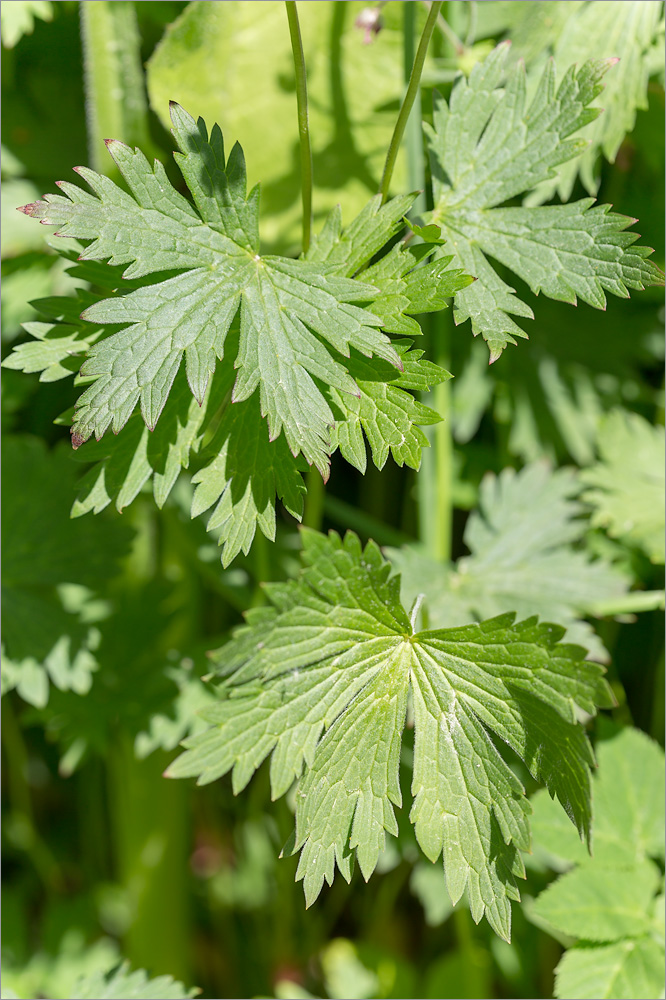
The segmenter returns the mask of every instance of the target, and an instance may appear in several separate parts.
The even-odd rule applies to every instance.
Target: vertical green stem
[[[167,755],[159,751],[142,761],[136,759],[131,738],[127,732],[120,731],[112,747],[108,763],[110,802],[117,878],[125,890],[131,919],[124,936],[124,951],[133,965],[150,969],[153,974],[170,974],[186,982],[190,977],[189,959],[190,941],[188,875],[189,869],[187,864],[190,830],[190,791],[184,782],[163,779],[162,773],[169,762]]]
[[[450,431],[450,387],[446,381],[424,396],[424,402],[435,410],[443,418],[440,423],[425,430],[431,447],[424,450],[417,482],[420,539],[433,556],[443,561],[450,559],[452,514],[451,493],[452,465],[452,443]],[[409,186],[412,190],[425,188],[425,168],[422,136],[420,92],[417,84],[406,132]],[[449,360],[451,321],[450,312],[446,311],[427,318],[423,328],[426,334],[428,355],[441,367],[448,368]],[[404,16],[404,65],[406,78],[414,64],[415,4],[408,2],[403,4]],[[441,21],[439,10],[433,9],[442,5],[430,4],[429,15]],[[425,195],[421,195],[415,206],[418,212],[425,210]],[[415,75],[412,68],[410,80]]]
[[[406,125],[405,140],[407,159],[409,190],[418,190],[424,187],[425,166],[423,146],[421,100],[420,88],[417,89]],[[409,79],[415,56],[415,38],[416,4],[409,2],[403,2],[403,63],[405,78],[405,85],[409,85]],[[417,215],[421,214],[426,208],[425,191],[421,193],[412,207],[412,212]]]
[[[450,384],[447,380],[423,397],[423,402],[434,409],[442,419],[438,424],[425,429],[431,448],[424,449],[421,467],[417,477],[417,487],[419,514],[419,537],[429,553],[441,561],[449,561],[451,553],[452,506],[451,486],[452,482],[453,448],[450,425],[451,397]],[[452,323],[451,310],[446,310],[431,317],[428,324],[428,354],[436,364],[446,369],[449,364],[450,335]]]
[[[382,197],[382,203],[387,200],[394,168],[400,146],[414,102],[420,89],[420,81],[428,47],[442,4],[442,0],[435,0],[431,5],[414,60],[407,88],[390,143],[387,155],[379,191]]]
[[[302,225],[303,237],[303,251],[307,252],[310,242],[312,223],[312,193],[313,179],[312,156],[309,133],[306,68],[297,9],[295,0],[285,0],[294,64],[298,115],[303,219]]]
[[[316,530],[321,530],[324,513],[325,487],[320,472],[312,465],[308,470],[306,478],[307,496],[303,519],[303,524]]]
[[[109,173],[108,159],[105,155],[104,138],[120,139],[132,145],[139,145],[148,155],[151,145],[148,123],[148,112],[140,53],[140,40],[134,4],[128,0],[94,0],[82,0],[80,8],[83,51],[87,125],[90,162],[94,169]]]
[[[299,132],[302,204],[302,236],[303,252],[307,253],[310,244],[312,224],[312,204],[313,170],[308,118],[307,81],[305,61],[297,9],[295,0],[285,0],[285,4],[289,27],[295,74]],[[307,497],[303,520],[304,524],[317,530],[321,528],[323,517],[324,485],[320,475],[316,468],[310,467],[306,477]]]

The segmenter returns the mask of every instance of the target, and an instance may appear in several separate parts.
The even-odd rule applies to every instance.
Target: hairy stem
[[[382,197],[382,204],[387,200],[391,181],[397,156],[413,104],[419,91],[422,72],[428,47],[442,4],[442,0],[435,0],[431,5],[414,60],[407,88],[390,143],[387,155],[379,191]]]
[[[140,53],[140,40],[134,4],[125,0],[118,2],[99,1],[80,3],[89,158],[94,170],[114,173],[107,162],[104,139],[115,138],[141,147],[148,156],[152,150],[148,124],[148,111]]]
[[[303,240],[303,251],[307,252],[310,242],[312,223],[312,199],[313,171],[308,119],[307,82],[305,61],[297,9],[295,0],[285,0],[294,64],[298,115],[303,219],[302,226]]]

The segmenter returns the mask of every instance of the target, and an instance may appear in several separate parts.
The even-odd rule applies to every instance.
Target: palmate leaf
[[[195,989],[189,990],[181,983],[166,975],[151,978],[144,970],[131,971],[127,961],[110,973],[96,972],[90,975],[82,977],[76,985],[73,994],[74,1000],[186,1000],[195,996],[199,991]]]
[[[522,785],[495,749],[489,730],[508,743],[561,802],[583,837],[590,832],[589,769],[594,759],[581,727],[576,724],[574,705],[593,713],[595,704],[609,705],[612,700],[598,665],[585,661],[582,648],[559,644],[563,629],[531,619],[516,625],[511,614],[477,625],[415,633],[399,599],[399,583],[373,542],[362,548],[355,534],[325,536],[304,530],[303,569],[298,579],[266,587],[272,605],[249,611],[246,625],[214,656],[217,672],[225,678],[218,689],[219,704],[203,714],[211,728],[184,742],[187,749],[168,770],[171,777],[197,776],[200,783],[209,782],[231,770],[234,792],[242,790],[269,754],[272,796],[281,796],[297,778],[295,848],[302,851],[296,878],[303,880],[308,905],[316,899],[325,879],[331,885],[336,865],[348,881],[354,855],[366,880],[375,868],[387,832],[397,833],[394,807],[401,805],[398,769],[408,696],[413,697],[415,728],[412,821],[424,852],[433,862],[442,854],[447,886],[454,904],[466,887],[475,921],[485,914],[498,934],[510,936],[510,900],[519,898],[514,878],[523,874],[519,849],[529,850],[529,809]]]
[[[258,525],[267,537],[274,538],[276,496],[297,519],[302,513],[305,461],[316,464],[326,479],[330,454],[337,449],[360,470],[367,464],[364,433],[380,469],[391,452],[396,462],[418,468],[426,438],[419,428],[440,418],[411,395],[451,377],[401,340],[393,344],[379,328],[398,335],[421,333],[411,314],[438,310],[473,278],[448,268],[447,260],[427,261],[435,247],[407,248],[401,243],[365,270],[371,281],[355,278],[401,229],[414,195],[394,199],[383,207],[376,196],[345,231],[336,211],[313,242],[307,261],[258,256],[258,188],[246,198],[244,162],[238,145],[225,161],[221,134],[216,125],[209,139],[205,125],[173,106],[174,131],[182,151],[175,155],[193,194],[196,209],[171,188],[159,162],[151,170],[142,154],[113,141],[108,144],[135,197],[131,197],[103,177],[81,168],[99,198],[66,183],[66,197],[52,196],[22,209],[44,222],[58,224],[62,235],[77,233],[85,244],[71,273],[100,290],[48,303],[51,327],[28,329],[37,342],[22,344],[3,364],[57,379],[81,367],[81,380],[91,382],[75,408],[72,439],[82,461],[94,465],[82,481],[72,514],[97,512],[112,502],[122,510],[151,479],[157,505],[164,504],[179,472],[196,456],[194,516],[213,508],[208,524],[222,546],[225,566],[241,551],[248,553]],[[109,425],[118,435],[99,439]],[[375,311],[350,304],[362,300]],[[83,444],[93,432],[99,441]],[[139,400],[143,418],[133,412]]]
[[[602,101],[604,111],[585,133],[589,145],[580,157],[560,166],[556,179],[541,185],[530,200],[547,201],[557,192],[564,201],[569,198],[578,174],[589,193],[596,194],[599,182],[597,163],[601,154],[612,163],[615,159],[623,139],[634,127],[637,110],[648,108],[648,80],[663,64],[663,6],[650,0],[631,0],[618,6],[611,0],[597,0],[580,5],[573,15],[565,18],[563,28],[554,46],[554,60],[560,65],[581,64],[587,59],[601,55],[619,60],[607,80]],[[661,21],[661,39],[658,33]]]
[[[577,498],[582,486],[575,472],[565,469],[554,471],[543,461],[516,472],[506,468],[498,477],[488,474],[481,483],[478,509],[468,517],[463,540],[470,553],[451,566],[432,559],[430,554],[409,546],[387,552],[402,581],[402,599],[408,606],[421,593],[429,627],[442,627],[469,621],[478,621],[512,610],[520,617],[536,614],[543,619],[556,621],[567,628],[567,640],[582,644],[598,659],[605,659],[604,647],[589,625],[580,620],[605,601],[621,597],[628,589],[628,579],[605,559],[592,560],[579,546],[589,525],[580,515],[585,509]]]
[[[578,155],[585,147],[585,141],[568,137],[597,118],[600,110],[587,107],[601,91],[601,82],[610,61],[588,61],[579,69],[570,67],[556,91],[554,63],[547,66],[531,104],[527,107],[524,69],[520,63],[509,71],[505,89],[500,89],[506,74],[508,43],[503,43],[473,69],[468,81],[460,76],[453,89],[449,104],[439,97],[435,101],[433,128],[428,127],[435,206],[429,221],[441,227],[445,253],[454,253],[456,263],[479,280],[456,294],[454,308],[456,324],[471,318],[474,335],[481,333],[490,348],[491,360],[496,360],[507,345],[526,335],[511,315],[532,318],[532,311],[499,276],[487,258],[493,258],[516,273],[534,292],[574,304],[579,298],[598,309],[605,306],[607,292],[626,298],[631,290],[662,282],[663,274],[647,259],[652,250],[634,245],[639,235],[625,232],[634,220],[611,212],[608,205],[594,207],[592,198],[570,204],[537,208],[500,206],[552,177],[556,167]]]
[[[75,445],[125,426],[138,402],[147,425],[152,429],[160,416],[183,358],[192,395],[201,403],[218,359],[223,359],[230,325],[240,309],[240,336],[234,362],[237,372],[231,400],[242,403],[258,389],[262,415],[267,416],[271,440],[283,431],[294,456],[300,452],[326,475],[333,415],[318,382],[356,397],[360,391],[344,365],[352,347],[366,356],[380,357],[400,371],[401,359],[380,328],[382,319],[352,303],[371,300],[379,291],[372,284],[342,276],[339,269],[309,261],[259,255],[258,187],[246,196],[245,165],[239,145],[225,158],[221,131],[215,125],[209,139],[206,125],[172,104],[173,131],[181,152],[175,155],[193,196],[196,209],[172,188],[160,163],[151,168],[143,154],[111,139],[107,145],[133,195],[128,195],[109,180],[85,168],[77,168],[96,195],[64,182],[59,185],[66,196],[50,196],[23,209],[29,215],[59,227],[59,234],[91,241],[82,257],[127,265],[124,275],[137,278],[162,270],[181,270],[179,274],[92,305],[84,317],[95,323],[122,324],[127,328],[93,346],[80,373],[95,379],[78,400],[72,434]],[[384,225],[380,246],[388,239]]]
[[[592,523],[608,530],[609,534],[643,549],[653,563],[664,563],[664,518],[665,484],[663,459],[664,451],[664,427],[652,426],[639,414],[616,410],[607,417],[600,428],[598,439],[600,462],[581,473],[582,480],[589,488],[582,497],[594,508]]]

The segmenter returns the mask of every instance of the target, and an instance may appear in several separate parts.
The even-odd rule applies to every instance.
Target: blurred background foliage
[[[606,912],[604,859],[582,857],[572,828],[560,829],[545,792],[535,794],[534,850],[510,945],[473,923],[464,904],[450,908],[440,871],[422,858],[406,822],[370,882],[337,883],[306,913],[293,859],[277,860],[294,822],[290,798],[271,804],[265,767],[237,800],[227,778],[201,790],[160,777],[208,699],[205,651],[221,645],[245,609],[261,601],[260,582],[289,575],[300,543],[293,520],[283,513],[275,546],[261,538],[226,571],[201,521],[188,518],[192,487],[183,476],[161,512],[145,492],[124,512],[68,519],[82,467],[69,450],[65,417],[76,390],[59,376],[2,369],[4,596],[3,727],[3,997],[186,996],[194,983],[205,997],[444,997],[652,996],[662,978],[663,946],[656,945],[663,878],[663,815],[652,816],[663,785],[663,479],[663,306],[658,288],[608,303],[606,313],[536,298],[518,288],[537,316],[529,337],[489,368],[487,349],[463,323],[450,339],[453,526],[451,564],[436,562],[422,544],[416,474],[392,465],[360,475],[335,457],[319,524],[372,537],[390,549],[406,595],[423,588],[431,627],[518,608],[557,618],[605,659],[619,706],[597,728],[603,785],[596,821],[616,847],[611,862],[642,892],[643,922],[606,926],[582,945],[572,909],[583,878],[595,905]],[[71,308],[77,316],[90,284],[50,249],[35,223],[14,211],[84,164],[110,171],[102,139],[113,135],[160,157],[176,184],[167,117],[170,98],[221,126],[245,148],[251,183],[262,182],[262,230],[267,250],[298,253],[300,210],[295,93],[286,19],[280,2],[14,2],[2,4],[2,355],[26,338],[21,325]],[[427,119],[434,87],[446,93],[457,71],[466,72],[501,39],[509,37],[532,82],[551,54],[562,72],[574,60],[617,56],[588,152],[531,201],[594,195],[640,221],[639,230],[663,267],[664,167],[663,4],[652,1],[510,2],[448,2],[426,64],[421,105]],[[356,22],[364,3],[303,0],[299,5],[309,77],[315,180],[315,224],[339,201],[348,221],[375,192],[404,86],[405,20],[421,25],[427,4],[378,3],[384,28],[368,44]],[[639,801],[634,826],[646,834],[630,856],[619,849],[633,838],[607,785]],[[403,152],[394,177],[394,191],[407,190],[412,173]],[[603,975],[613,963],[627,974],[608,984]],[[643,981],[629,964],[640,954]]]

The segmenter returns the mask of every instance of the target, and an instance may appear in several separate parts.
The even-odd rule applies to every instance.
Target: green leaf
[[[402,577],[402,597],[407,606],[422,592],[430,626],[441,627],[487,618],[512,610],[520,618],[534,614],[567,627],[567,638],[585,645],[599,658],[604,658],[605,650],[589,626],[579,620],[598,602],[626,593],[627,582],[623,575],[605,560],[592,561],[586,552],[578,548],[588,525],[579,517],[585,508],[575,499],[582,486],[572,470],[551,470],[545,462],[529,465],[518,473],[506,468],[498,477],[488,474],[481,483],[478,510],[472,513],[466,525],[463,540],[471,554],[458,560],[454,567],[444,565],[415,547],[389,550],[389,558]]]
[[[627,937],[638,937],[649,931],[652,925],[651,904],[660,880],[659,870],[652,862],[644,862],[627,869],[605,868],[600,865],[584,864],[563,876],[549,886],[534,903],[535,913],[566,934],[592,941],[612,941]]]
[[[648,108],[648,79],[661,60],[664,39],[659,37],[660,22],[663,37],[663,9],[656,3],[632,0],[619,6],[611,0],[597,0],[583,5],[564,19],[559,37],[551,36],[555,61],[560,65],[581,64],[590,58],[611,57],[618,61],[608,76],[600,104],[604,111],[585,133],[589,144],[580,157],[560,167],[556,179],[541,185],[535,193],[539,201],[548,201],[556,192],[563,201],[570,197],[577,175],[591,194],[595,194],[599,185],[598,161],[601,154],[613,164],[624,137],[634,129],[637,111]],[[546,5],[537,3],[543,12]],[[657,62],[652,56],[660,52]]]
[[[221,4],[190,2],[162,38],[147,64],[147,85],[152,107],[168,130],[167,102],[173,98],[184,107],[195,108],[207,121],[215,121],[224,107],[224,127],[244,148],[251,180],[262,182],[262,237],[270,246],[295,251],[299,244],[301,225],[300,180],[298,169],[298,135],[293,86],[293,60],[285,15],[279,4],[259,7],[229,0]],[[381,12],[385,27],[372,46],[362,45],[362,33],[354,22],[366,3],[358,1],[342,3],[322,1],[299,7],[299,19],[308,72],[309,119],[314,165],[314,212],[317,226],[338,203],[346,219],[354,217],[378,190],[385,154],[392,134],[398,105],[403,93],[402,11],[387,4]],[[405,156],[401,149],[395,171],[395,191],[406,189]]]
[[[650,936],[645,935],[634,939],[622,941],[601,947],[578,946],[567,951],[557,967],[554,995],[561,1000],[634,1000],[650,1000],[663,994],[664,946]]]
[[[44,442],[26,435],[3,439],[3,597],[5,613],[3,639],[7,656],[3,676],[3,691],[15,687],[24,699],[41,707],[48,701],[50,682],[62,690],[85,694],[91,686],[93,671],[97,669],[95,651],[100,635],[94,626],[92,593],[118,571],[118,563],[128,551],[132,534],[125,525],[108,522],[78,524],[67,519],[74,486],[75,467],[67,450],[60,448],[48,453]]]
[[[14,0],[14,2],[6,4],[1,8],[1,21],[2,43],[5,48],[13,48],[24,35],[32,34],[34,26],[34,19],[38,18],[45,21],[51,21],[53,17],[53,4],[47,0]]]
[[[564,630],[532,619],[515,625],[512,614],[461,628],[416,633],[399,601],[399,583],[372,541],[363,550],[355,534],[325,536],[303,530],[303,569],[298,579],[266,587],[272,605],[247,612],[247,623],[214,658],[218,673],[227,678],[218,689],[219,703],[203,715],[212,728],[184,742],[187,749],[168,770],[171,777],[197,776],[200,783],[210,782],[231,770],[234,793],[240,792],[269,754],[272,796],[282,796],[297,778],[295,849],[302,851],[296,878],[303,880],[308,905],[316,899],[325,880],[331,885],[336,865],[348,881],[354,856],[367,880],[374,869],[388,833],[398,833],[394,809],[400,806],[399,759],[409,691],[413,700],[415,732],[412,819],[421,848],[432,861],[442,855],[449,894],[455,904],[467,887],[472,915],[477,922],[485,914],[499,935],[510,936],[510,900],[519,898],[514,876],[524,874],[518,849],[529,849],[529,808],[522,785],[497,752],[489,730],[508,743],[559,799],[583,836],[590,836],[589,768],[593,759],[582,729],[576,724],[574,705],[593,713],[595,703],[611,704],[600,666],[583,660],[582,648],[557,644]]]
[[[175,155],[195,201],[196,211],[169,183],[161,163],[151,168],[142,153],[113,140],[107,144],[133,196],[87,168],[78,168],[98,197],[65,182],[60,185],[66,196],[49,196],[24,208],[25,213],[60,228],[59,235],[72,235],[90,242],[81,257],[128,265],[124,277],[140,278],[164,269],[182,272],[91,304],[83,318],[99,324],[121,324],[126,328],[91,346],[80,375],[94,380],[78,400],[71,434],[76,447],[94,433],[98,440],[110,426],[116,433],[127,423],[139,401],[145,423],[152,429],[161,415],[184,356],[188,385],[201,404],[211,377],[231,342],[227,334],[240,309],[240,335],[237,347],[224,360],[238,370],[230,399],[242,403],[258,390],[262,416],[267,416],[271,441],[283,431],[293,456],[300,452],[327,476],[333,414],[319,383],[356,398],[360,392],[345,364],[352,348],[367,357],[374,355],[400,371],[403,362],[387,336],[379,331],[383,318],[351,303],[377,297],[383,310],[405,325],[404,314],[442,308],[444,295],[469,282],[466,276],[444,274],[446,263],[422,264],[407,251],[392,252],[380,276],[405,290],[399,303],[388,307],[384,289],[343,275],[340,265],[258,255],[258,188],[246,196],[244,156],[237,145],[226,160],[221,132],[216,125],[209,136],[202,119],[197,123],[177,105],[172,105],[173,130],[181,152]],[[376,204],[369,208],[379,221],[354,249],[357,266],[384,244],[397,225],[395,207],[380,213]],[[407,207],[404,198],[399,205],[399,220]]]
[[[129,963],[125,963],[109,975],[99,971],[82,978],[75,987],[74,1000],[186,1000],[197,995],[197,990],[186,990],[183,984],[166,975],[150,979],[147,973],[143,970],[130,971]]]
[[[499,207],[554,175],[554,169],[583,151],[584,141],[568,137],[596,118],[600,112],[587,106],[601,92],[601,80],[609,66],[608,61],[588,61],[579,69],[570,67],[556,92],[554,63],[547,66],[531,103],[527,108],[525,72],[520,63],[509,70],[505,88],[499,89],[506,74],[508,47],[504,42],[473,70],[468,80],[461,76],[454,86],[448,106],[440,96],[435,101],[433,128],[428,127],[435,207],[429,221],[440,226],[447,241],[443,251],[454,254],[456,264],[479,279],[470,287],[456,294],[454,309],[456,324],[471,318],[474,335],[481,333],[489,345],[491,360],[496,360],[507,345],[526,335],[510,315],[532,317],[531,310],[497,274],[487,258],[492,257],[518,275],[534,292],[575,304],[577,297],[599,309],[605,306],[607,292],[627,298],[630,290],[662,282],[661,271],[647,259],[652,250],[634,246],[638,234],[624,232],[633,220],[610,212],[608,206],[593,207],[590,198],[573,204],[539,208]]]
[[[602,740],[596,747],[598,767],[594,777],[595,820],[593,846],[594,863],[610,867],[634,866],[649,857],[664,857],[664,754],[662,749],[639,729],[625,728],[611,738]],[[533,811],[532,826],[535,843],[557,857],[572,862],[587,860],[579,841],[568,827],[561,822],[561,812],[544,791],[538,791],[531,799]]]
[[[592,518],[593,524],[607,529],[610,535],[643,549],[653,563],[664,563],[664,516],[665,488],[663,463],[664,443],[664,427],[652,426],[638,414],[618,410],[609,415],[600,428],[598,442],[600,463],[581,472],[581,480],[590,487],[582,497],[595,508]]]
[[[372,314],[349,303],[372,298],[372,286],[335,276],[311,263],[258,255],[257,190],[245,197],[245,169],[241,149],[235,146],[226,162],[221,132],[216,126],[209,137],[202,119],[198,124],[180,108],[172,106],[174,133],[182,153],[179,163],[191,186],[198,213],[170,184],[159,161],[152,170],[143,154],[113,140],[107,145],[134,197],[126,194],[111,181],[83,167],[78,170],[99,197],[64,182],[60,185],[67,197],[51,196],[24,209],[45,223],[58,225],[60,234],[92,241],[83,254],[85,258],[130,264],[124,275],[135,278],[164,269],[187,269],[175,277],[93,305],[84,315],[92,322],[125,324],[127,328],[92,347],[81,373],[96,379],[78,400],[72,439],[81,444],[93,433],[99,438],[110,426],[116,432],[124,426],[139,401],[145,422],[153,429],[160,415],[184,355],[191,393],[201,402],[217,359],[222,359],[229,326],[241,307],[240,344],[234,366],[239,370],[231,398],[242,402],[259,387],[262,415],[267,415],[272,439],[283,429],[294,455],[301,451],[324,472],[328,466],[328,428],[334,418],[313,377],[354,395],[359,391],[342,365],[335,361],[317,334],[346,357],[352,345],[367,355],[376,354],[399,367],[400,362],[387,337],[377,330],[380,321]]]
[[[393,344],[401,359],[403,371],[397,374],[384,363],[370,363],[358,355],[353,355],[349,369],[360,390],[359,399],[331,390],[331,398],[336,420],[331,437],[332,446],[339,448],[344,459],[364,473],[367,465],[366,449],[363,437],[364,432],[370,445],[373,461],[377,468],[382,469],[390,452],[398,466],[405,464],[417,471],[420,465],[422,449],[428,446],[426,435],[418,425],[431,425],[441,420],[437,412],[417,400],[406,389],[425,391],[451,377],[444,369],[422,359],[423,351],[409,350],[409,343],[397,341]]]
[[[541,790],[532,798],[534,843],[556,857],[580,865],[552,884],[534,903],[535,917],[582,941],[566,953],[556,971],[556,997],[654,997],[663,981],[663,895],[655,896],[663,881],[658,867],[648,858],[664,858],[664,751],[638,729],[624,728],[597,744],[598,769],[594,777],[595,826],[592,858],[585,857],[578,844],[563,827],[554,805]],[[591,941],[616,941],[612,946],[592,947]]]

